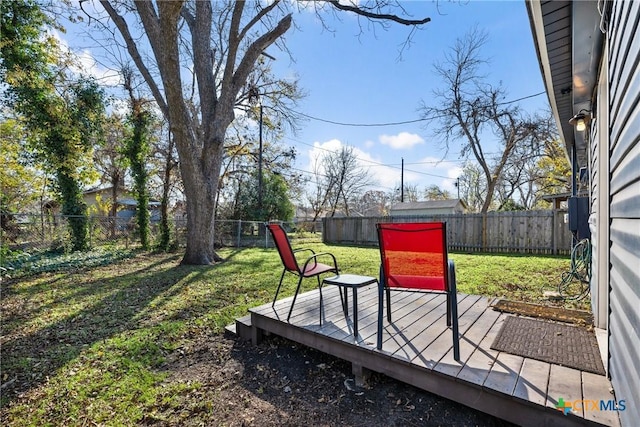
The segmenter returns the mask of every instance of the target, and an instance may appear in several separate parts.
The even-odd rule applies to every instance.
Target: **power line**
[[[399,166],[391,164],[386,164],[367,159],[357,158],[359,161],[364,162],[370,163],[374,166],[369,166],[361,165],[358,167],[365,167],[382,166],[400,170],[403,169]],[[332,150],[331,150],[301,141],[288,137],[284,138],[295,142],[315,148],[321,150],[334,154],[337,152]],[[425,172],[408,169],[404,168],[405,171],[427,176],[428,176],[446,179],[454,179],[447,176],[438,175]],[[423,162],[421,163],[411,163],[414,164],[425,164],[430,162]]]
[[[319,173],[314,172],[301,169],[300,168],[290,167],[291,170],[294,170],[305,174],[327,178],[329,178],[329,176],[325,174]],[[380,188],[393,191],[396,188],[387,187],[382,185],[376,184],[374,184],[370,185],[373,187]],[[284,173],[290,177],[294,177],[294,175]],[[282,172],[279,174],[283,174]]]
[[[309,119],[340,126],[359,127],[381,127],[402,125],[437,119],[447,117],[447,115],[440,115],[422,118],[394,122],[374,123],[356,123],[340,122],[313,116],[297,111],[293,110],[291,111]],[[504,105],[513,103],[539,96],[546,93],[546,90],[541,92],[537,93],[512,100],[499,103],[497,105]]]

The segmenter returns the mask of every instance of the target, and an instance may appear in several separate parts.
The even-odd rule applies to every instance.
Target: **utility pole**
[[[259,141],[258,164],[258,215],[262,218],[263,208],[263,139],[263,105],[262,100],[259,93],[257,93],[257,97],[259,104]],[[275,57],[263,51],[260,54],[272,60],[276,60]]]
[[[259,140],[258,163],[258,213],[260,217],[262,216],[263,194],[263,175],[262,170],[263,158],[263,108],[262,103],[260,100],[259,109]],[[262,218],[259,219],[262,220]]]
[[[404,186],[403,182],[404,176],[404,158],[401,158],[401,203],[405,202],[404,201]]]

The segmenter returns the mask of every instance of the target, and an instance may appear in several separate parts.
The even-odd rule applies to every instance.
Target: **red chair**
[[[382,332],[384,295],[386,291],[387,309],[387,320],[391,322],[391,291],[441,292],[446,294],[447,302],[447,326],[452,328],[453,338],[454,360],[460,360],[459,345],[455,269],[453,261],[447,259],[446,222],[427,222],[425,223],[378,223],[377,227],[381,259],[379,291],[378,332],[377,348],[382,350]]]
[[[272,305],[274,306],[284,278],[285,274],[289,272],[299,277],[297,286],[287,319],[289,321],[303,279],[310,277],[317,277],[319,289],[321,286],[320,275],[324,273],[331,272],[338,275],[338,267],[336,259],[334,255],[326,252],[320,253],[316,253],[311,249],[301,249],[293,250],[286,233],[282,226],[275,223],[267,225],[280,255],[284,268]],[[300,264],[296,258],[296,254],[301,252],[310,252],[311,256],[306,259],[304,263]],[[332,262],[333,266],[321,263],[316,260],[320,257],[330,258]]]

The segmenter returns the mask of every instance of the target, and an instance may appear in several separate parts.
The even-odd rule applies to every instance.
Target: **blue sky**
[[[277,58],[271,66],[278,77],[298,76],[300,85],[309,95],[299,103],[298,111],[310,116],[336,122],[364,124],[410,121],[421,117],[418,110],[421,100],[430,105],[433,90],[443,84],[433,72],[433,62],[442,60],[445,50],[474,26],[487,32],[489,36],[483,55],[492,61],[486,71],[488,82],[502,82],[508,92],[507,100],[518,99],[544,91],[524,1],[406,1],[402,4],[416,19],[428,16],[433,20],[412,35],[412,44],[400,52],[410,30],[394,23],[386,30],[368,24],[352,15],[339,12],[340,20],[329,17],[325,22],[333,31],[327,31],[313,12],[294,13],[295,26],[286,35],[286,41],[294,61],[273,45],[267,52]],[[455,194],[454,182],[464,161],[459,156],[459,147],[453,145],[446,155],[442,145],[422,123],[378,127],[362,126],[341,126],[311,119],[301,123],[298,135],[286,135],[283,143],[296,148],[298,155],[295,167],[300,171],[310,171],[313,160],[327,150],[334,151],[345,145],[352,146],[359,158],[361,167],[368,168],[376,180],[375,188],[386,191],[399,187],[401,158],[405,161],[405,184],[417,185],[421,191],[427,185],[435,184]],[[90,48],[94,43],[69,28],[70,32],[61,37],[80,50],[85,65],[92,65],[92,57],[99,57],[100,53]],[[548,102],[545,94],[519,102],[520,107],[532,113],[547,108]],[[96,64],[93,74],[103,75],[103,82],[118,84],[117,76]]]
[[[408,34],[407,28],[393,24],[388,30],[376,29],[375,34],[365,28],[362,35],[355,16],[345,16],[339,21],[329,22],[335,31],[326,32],[313,14],[296,15],[295,20],[299,28],[287,36],[287,43],[296,61],[292,64],[285,54],[271,48],[270,53],[278,58],[273,65],[275,71],[285,76],[296,74],[308,96],[300,102],[299,110],[307,115],[336,122],[369,124],[406,121],[419,118],[418,108],[422,99],[429,105],[433,89],[442,85],[433,71],[433,63],[443,59],[443,52],[475,25],[487,31],[490,37],[483,54],[492,61],[486,75],[490,82],[502,81],[508,92],[508,100],[517,99],[544,91],[524,1],[487,1],[455,2],[410,1],[405,3],[406,8],[417,17],[429,16],[433,20],[414,34],[411,46],[403,51],[399,60],[400,46]],[[324,150],[337,150],[342,144],[354,147],[360,158],[362,167],[368,167],[377,180],[379,189],[386,191],[399,187],[401,158],[405,160],[405,183],[418,185],[420,189],[433,183],[455,194],[454,181],[464,160],[458,157],[459,148],[455,147],[446,155],[446,161],[440,163],[446,152],[423,123],[380,127],[362,127],[334,125],[315,120],[302,122],[299,134],[285,138],[285,142],[298,150],[297,168],[310,170],[311,159]],[[548,106],[546,94],[519,103],[523,108],[532,113]],[[377,162],[391,167],[379,166]]]

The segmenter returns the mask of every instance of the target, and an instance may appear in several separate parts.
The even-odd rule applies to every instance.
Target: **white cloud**
[[[64,53],[68,53],[74,56],[76,60],[76,64],[71,66],[71,71],[77,74],[83,74],[93,76],[101,85],[110,86],[116,86],[121,84],[121,76],[119,72],[103,67],[99,65],[90,51],[85,49],[79,52],[75,52],[70,48],[69,44],[58,31],[52,31],[51,36],[55,38],[59,44]]]
[[[313,143],[313,148],[309,150],[309,153],[308,153],[310,161],[309,165],[308,170],[314,172],[314,166],[319,162],[321,158],[329,152],[336,152],[341,149],[343,145],[341,141],[337,139],[333,139],[322,143],[317,141]]]
[[[419,184],[420,188],[433,184],[437,185],[441,188],[450,191],[455,197],[456,193],[455,183],[457,178],[462,172],[462,168],[459,163],[445,160],[438,158],[429,156],[421,159],[414,163],[410,163],[406,164],[406,168],[420,173]]]
[[[396,135],[388,135],[384,134],[379,136],[379,139],[382,144],[387,145],[394,149],[404,149],[411,148],[417,144],[421,144],[425,142],[422,137],[416,134],[406,132],[402,132]]]
[[[371,154],[356,147],[352,147],[357,160],[358,166],[368,170],[373,179],[373,183],[372,187],[384,191],[392,190],[394,185],[400,182],[400,177],[401,171],[399,167],[394,167],[383,165],[384,161],[378,158],[373,157]],[[339,139],[332,139],[324,142],[314,142],[314,147],[308,151],[309,158],[308,171],[313,172],[314,166],[322,157],[330,152],[337,152],[345,146]],[[412,174],[413,178],[417,178],[417,174]],[[321,169],[319,173],[325,173]]]
[[[108,86],[116,86],[121,84],[122,82],[120,73],[114,70],[108,69],[99,65],[93,56],[91,52],[87,50],[84,50],[79,53],[76,53],[76,57],[80,64],[79,71],[83,73],[88,74],[95,78],[101,84]]]

